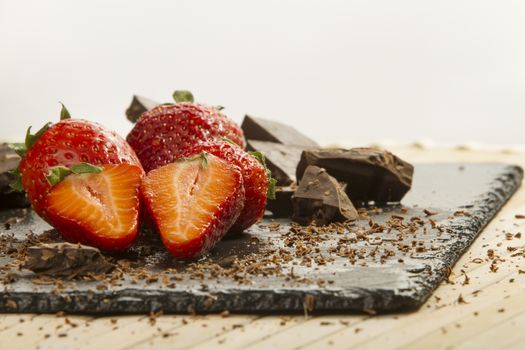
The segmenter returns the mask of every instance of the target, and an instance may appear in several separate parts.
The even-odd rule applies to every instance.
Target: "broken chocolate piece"
[[[305,150],[302,155],[297,170],[297,179],[301,178],[308,165],[315,165],[326,169],[328,173],[338,180],[348,184],[346,192],[356,206],[373,201],[379,204],[390,202],[399,202],[411,187],[414,168],[413,166],[387,151],[371,148],[354,148],[352,149],[317,149]]]
[[[134,123],[137,121],[144,112],[151,109],[160,104],[160,103],[154,101],[137,95],[134,95],[131,103],[126,112],[127,119]]]
[[[247,151],[259,151],[264,154],[267,166],[271,171],[273,178],[277,180],[277,185],[282,186],[287,186],[296,181],[295,172],[304,148],[303,146],[285,145],[273,142],[251,140],[247,140]]]
[[[302,134],[294,128],[290,126],[274,121],[260,118],[257,118],[246,115],[242,123],[241,127],[247,140],[255,140],[273,142],[288,145],[303,146],[307,148],[311,148],[320,147],[317,143],[308,137]]]
[[[337,221],[355,220],[358,218],[358,214],[352,203],[344,191],[343,186],[333,177],[328,174],[326,170],[315,166],[308,166],[305,171],[304,175],[292,197],[293,211],[292,219],[302,225],[307,225],[312,223],[321,226]]]
[[[5,144],[0,144],[0,208],[17,208],[30,206],[29,205],[24,193],[13,191],[10,185],[16,177],[10,172],[17,168],[20,161],[20,157],[15,152],[9,145],[4,143]]]
[[[272,212],[272,216],[276,218],[290,218],[293,212],[292,207],[292,195],[294,194],[297,187],[295,183],[290,186],[283,187],[277,186],[275,190],[275,199],[267,201],[266,209]]]
[[[77,244],[65,243],[51,243],[29,247],[27,253],[27,259],[22,267],[30,270],[36,273],[49,276],[62,277],[70,279],[91,273],[96,274],[102,274],[110,272],[115,267],[112,263],[108,262],[97,248]]]

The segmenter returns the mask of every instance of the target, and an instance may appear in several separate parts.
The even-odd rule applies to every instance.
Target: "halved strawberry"
[[[195,258],[209,251],[226,233],[237,219],[242,210],[244,201],[244,187],[241,173],[238,168],[210,154],[203,153],[196,157],[182,159],[149,172],[142,182],[141,189],[146,205],[166,247],[175,257],[183,259]]]
[[[97,247],[103,250],[115,252],[127,249],[132,243],[137,234],[139,226],[140,198],[140,184],[143,173],[141,167],[129,164],[120,164],[118,165],[103,165],[96,173],[74,173],[67,176],[51,189],[47,198],[47,206],[48,220],[62,235],[65,240],[76,243],[81,243]]]

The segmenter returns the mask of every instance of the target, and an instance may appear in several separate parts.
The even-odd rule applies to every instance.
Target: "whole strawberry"
[[[175,161],[198,143],[223,137],[227,137],[243,148],[245,147],[244,134],[238,125],[220,112],[220,108],[201,105],[193,102],[193,97],[190,92],[176,91],[174,97],[177,103],[160,105],[143,113],[131,132],[127,135],[127,140],[138,156],[146,172]]]
[[[18,180],[12,185],[15,189],[25,191],[35,211],[58,230],[66,240],[94,245],[106,250],[121,250],[130,245],[138,231],[139,203],[139,188],[141,179],[144,172],[135,153],[122,137],[98,124],[84,120],[70,118],[69,112],[63,107],[60,121],[54,124],[48,123],[33,136],[28,128],[25,144],[18,148],[17,152],[22,158],[16,173]]]
[[[263,216],[266,206],[267,198],[274,199],[274,191],[275,181],[271,177],[270,171],[266,167],[264,158],[262,154],[257,152],[248,153],[233,143],[226,140],[217,140],[198,144],[184,153],[182,157],[188,157],[205,152],[213,155],[224,160],[240,169],[243,179],[245,194],[244,208],[236,221],[230,231],[233,232],[241,232],[251,226]]]

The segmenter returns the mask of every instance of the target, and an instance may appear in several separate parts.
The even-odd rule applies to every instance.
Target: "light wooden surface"
[[[314,349],[344,349],[348,348],[371,349],[451,349],[520,349],[525,348],[525,273],[525,256],[512,257],[507,247],[525,247],[525,219],[516,219],[515,214],[525,214],[525,189],[522,188],[482,233],[453,269],[448,283],[443,283],[425,305],[418,312],[373,317],[364,315],[307,317],[238,315],[222,316],[160,316],[153,322],[146,316],[93,317],[85,316],[60,317],[55,315],[0,315],[0,349],[136,349],[159,349],[163,348],[184,349],[274,349],[289,348]],[[525,167],[525,154],[501,151],[441,150],[425,150],[414,146],[392,150],[404,158],[414,162],[457,161],[466,162],[495,161],[520,164]],[[487,253],[491,248],[500,259],[497,271],[492,273]],[[523,233],[522,238],[506,239],[506,233]]]

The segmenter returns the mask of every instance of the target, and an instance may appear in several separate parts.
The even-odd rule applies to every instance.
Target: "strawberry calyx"
[[[175,90],[172,96],[176,103],[193,103],[195,102],[193,94],[190,91],[186,90]],[[219,111],[223,110],[225,107],[221,105],[217,105],[215,106],[210,106],[213,108]],[[166,103],[163,105],[168,105],[172,103]]]
[[[28,149],[32,147],[37,140],[47,131],[52,124],[51,122],[48,122],[34,134],[31,133],[32,126],[29,126],[26,132],[24,143],[12,143],[11,146],[18,155],[23,159]],[[22,184],[22,180],[20,171],[18,167],[10,172],[14,177],[13,181],[10,185],[11,189],[16,192],[24,192],[25,190]],[[60,120],[70,119],[71,117],[70,113],[62,102],[58,102],[61,104]]]
[[[100,167],[87,163],[82,162],[69,167],[61,166],[57,166],[50,168],[48,173],[46,174],[46,178],[48,182],[51,186],[54,186],[61,182],[67,176],[73,174],[99,173],[100,173],[104,170]]]
[[[272,178],[271,171],[267,166],[265,157],[263,153],[259,151],[250,151],[252,152],[247,152],[255,158],[261,163],[265,170],[266,175],[268,179],[268,183],[267,198],[273,200],[276,198],[275,195],[275,189],[277,181],[276,179]]]
[[[241,148],[242,147],[229,138],[224,136],[223,136],[219,138],[220,140],[230,144],[237,147]]]
[[[60,120],[71,119],[71,116],[68,110],[62,102],[60,102],[61,106],[62,106],[60,114]]]
[[[178,159],[177,161],[188,161],[201,160],[201,165],[202,169],[205,169],[208,165],[208,161],[207,154],[209,154],[205,151],[201,151],[200,154],[190,157],[183,157]]]

